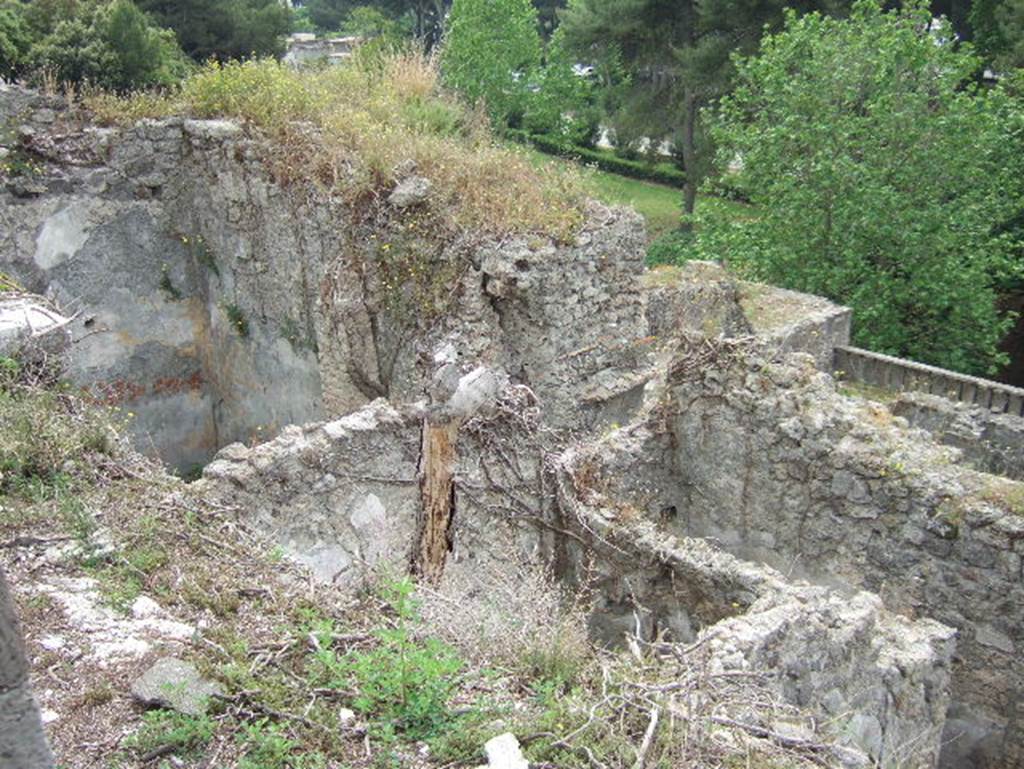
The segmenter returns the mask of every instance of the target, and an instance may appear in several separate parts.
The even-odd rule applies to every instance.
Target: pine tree
[[[1024,66],[1024,0],[975,0],[970,12],[970,20],[974,41],[978,51],[989,65],[1001,72],[1007,72]]]
[[[669,137],[680,151],[687,180],[684,190],[684,210],[688,215],[693,213],[698,185],[709,169],[712,154],[704,138],[699,119],[700,109],[711,104],[726,91],[733,71],[730,58],[733,52],[749,52],[755,48],[766,26],[780,25],[785,0],[572,0],[560,17],[569,44],[583,60],[599,60],[611,54],[618,55],[630,77],[627,95],[612,120],[621,135],[646,136],[657,142]],[[806,0],[795,5],[819,6],[832,0]]]

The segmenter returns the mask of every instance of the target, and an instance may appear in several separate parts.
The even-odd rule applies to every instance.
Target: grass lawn
[[[665,233],[677,228],[682,214],[682,189],[631,178],[576,164],[569,160],[542,153],[535,149],[519,146],[537,166],[548,164],[571,164],[582,170],[594,197],[605,203],[631,206],[646,218],[649,238],[652,240]],[[735,201],[699,194],[697,202],[698,213],[702,213],[734,218],[749,216],[749,206]]]

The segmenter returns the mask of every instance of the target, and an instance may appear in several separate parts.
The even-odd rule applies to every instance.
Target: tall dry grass
[[[125,125],[143,118],[187,117],[236,119],[269,137],[271,167],[283,182],[314,179],[342,195],[357,196],[387,190],[396,181],[393,169],[411,160],[435,186],[431,205],[457,226],[496,234],[533,230],[566,240],[581,220],[582,183],[576,174],[555,168],[535,169],[524,154],[497,142],[482,111],[471,109],[440,87],[436,62],[420,51],[359,56],[344,66],[299,71],[272,60],[207,64],[171,94],[139,93],[125,97],[95,92],[84,96],[85,105],[103,122]]]

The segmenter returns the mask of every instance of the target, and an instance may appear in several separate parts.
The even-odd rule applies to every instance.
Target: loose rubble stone
[[[485,745],[485,752],[488,757],[488,769],[529,769],[529,762],[524,758],[517,738],[512,733],[504,733],[488,741]]]
[[[422,204],[426,201],[432,188],[432,184],[427,178],[416,176],[411,176],[399,182],[387,199],[390,204],[398,208],[406,208]]]
[[[131,691],[134,697],[145,705],[166,708],[188,715],[202,715],[206,713],[210,698],[223,692],[220,686],[201,677],[193,665],[175,658],[161,658],[132,684]]]

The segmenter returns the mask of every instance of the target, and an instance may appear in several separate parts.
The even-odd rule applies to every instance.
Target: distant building
[[[287,51],[283,59],[285,63],[295,66],[300,66],[317,63],[325,60],[331,64],[341,63],[350,58],[358,45],[362,42],[362,38],[355,36],[338,37],[321,39],[310,33],[294,33],[289,37]]]

